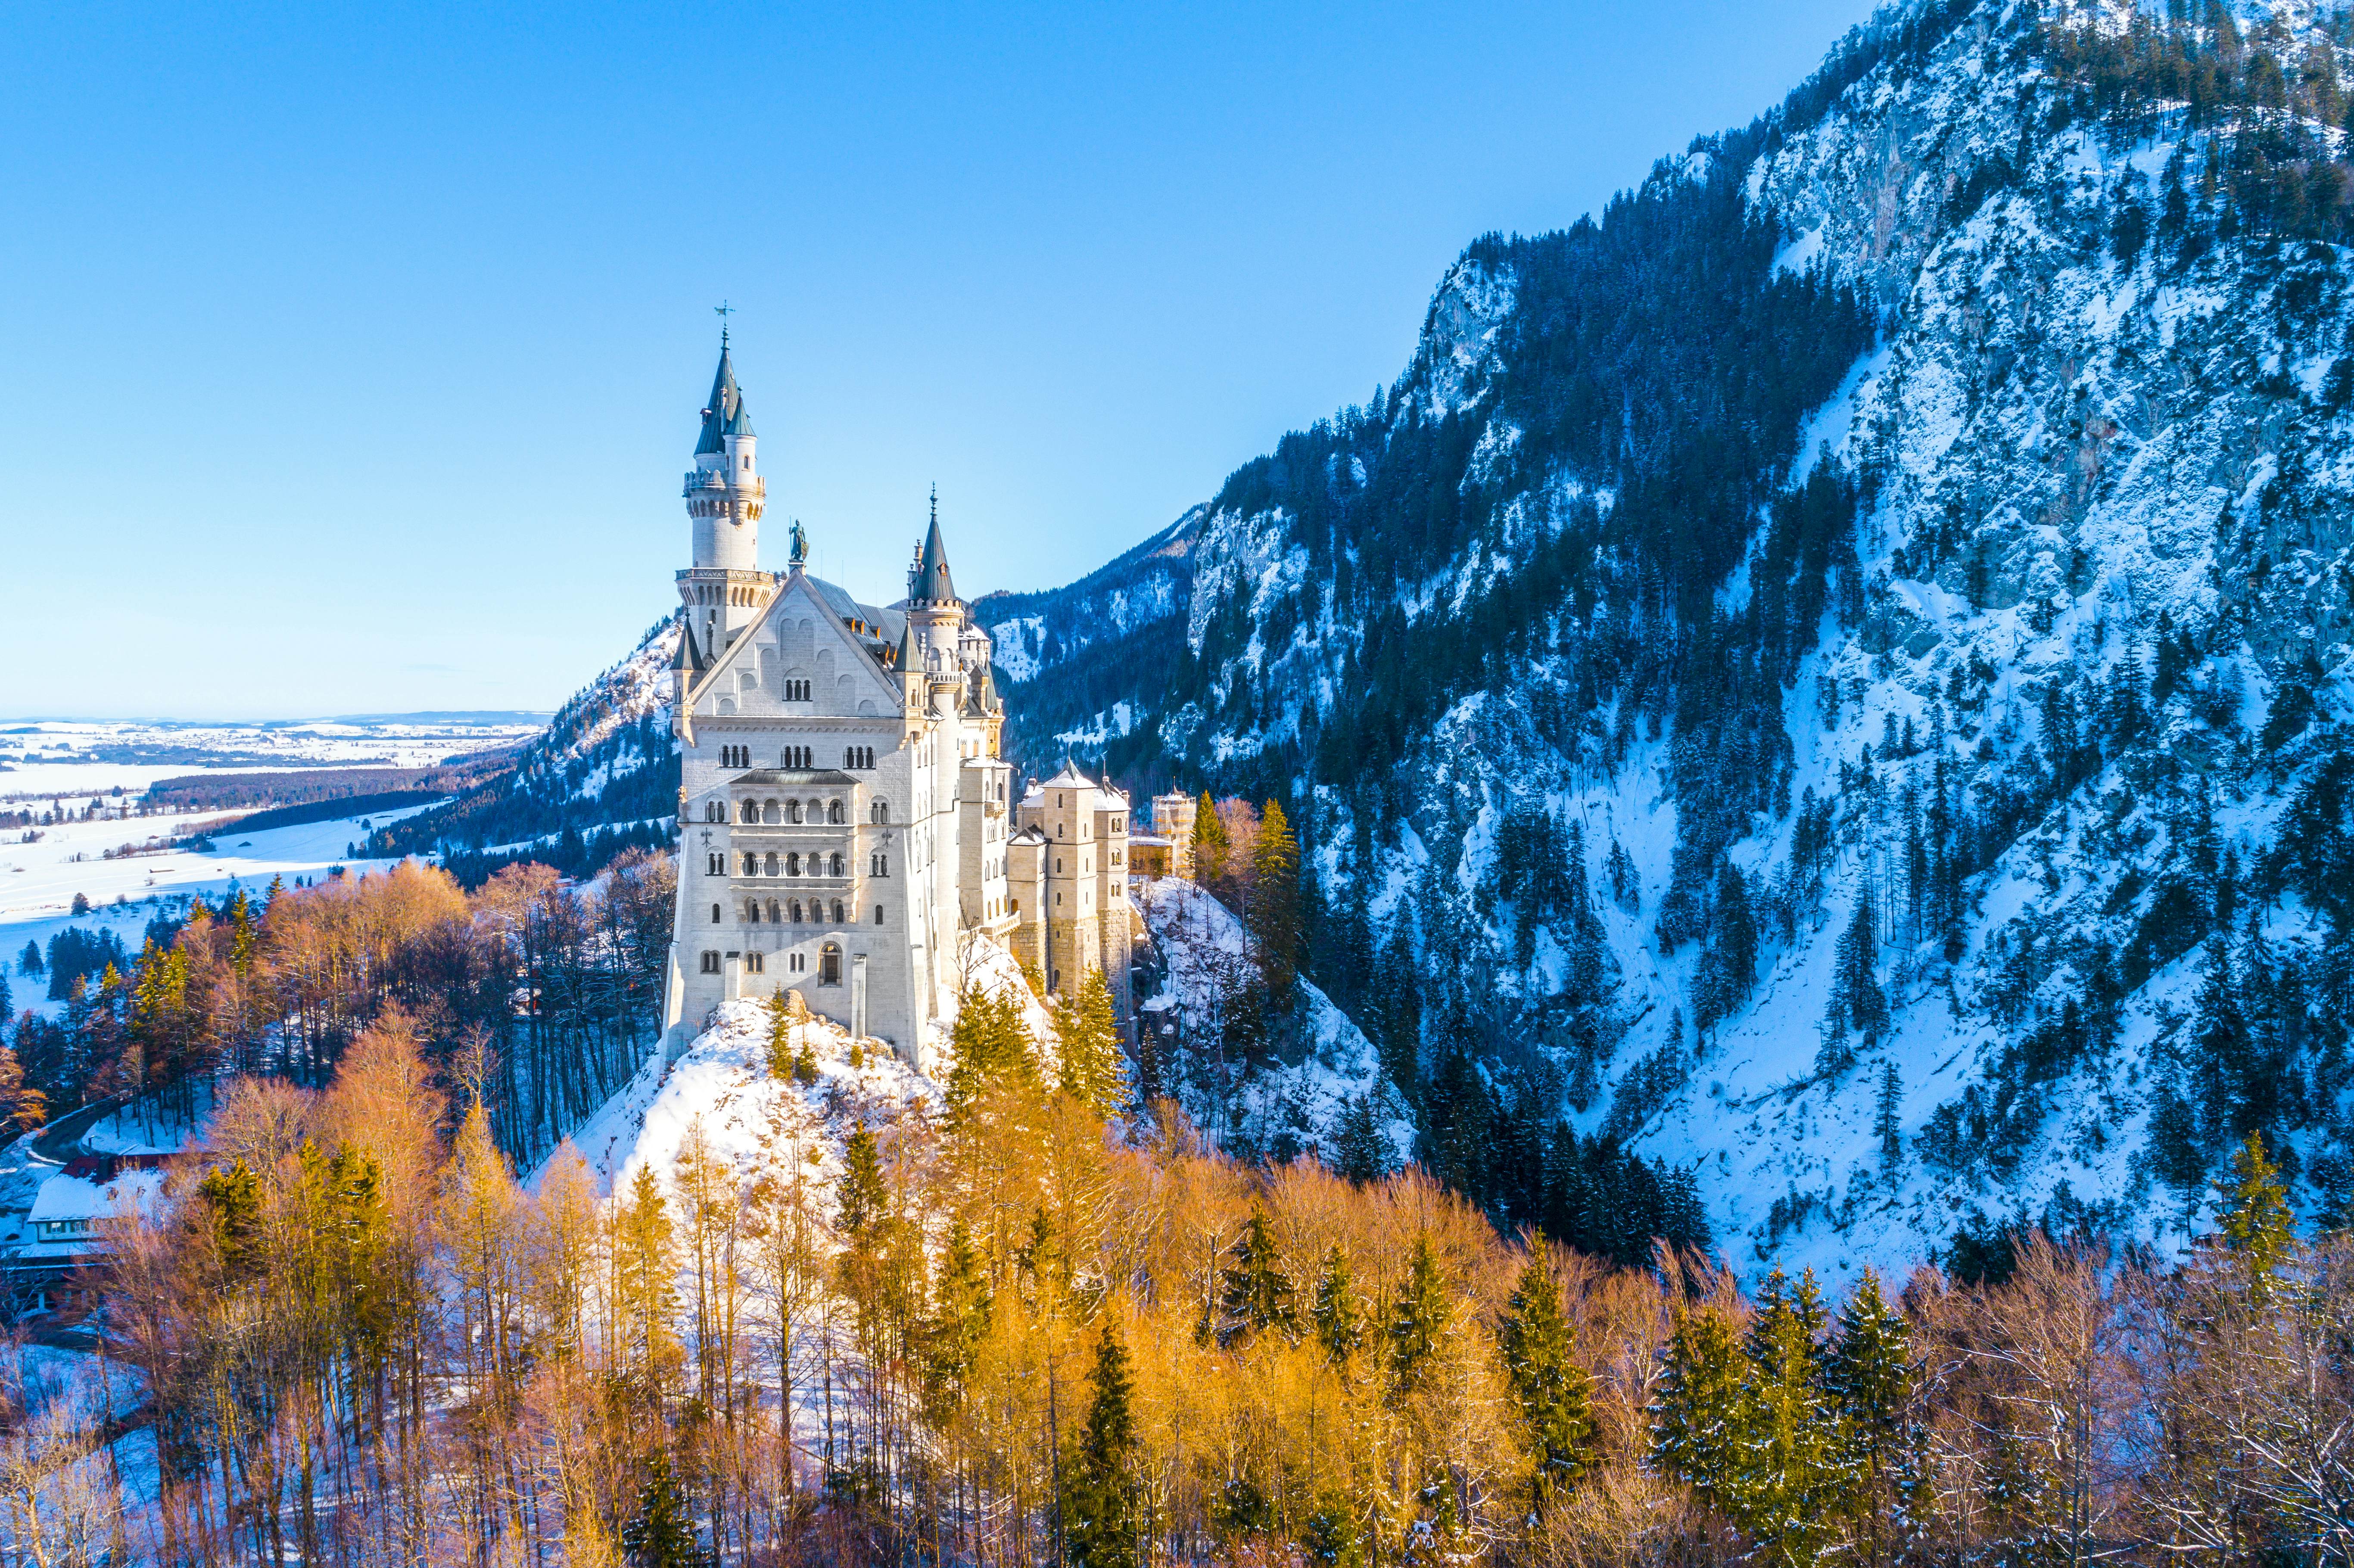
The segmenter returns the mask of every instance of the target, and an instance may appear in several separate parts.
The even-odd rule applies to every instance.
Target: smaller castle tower
[[[758,527],[765,504],[765,483],[757,470],[757,440],[734,374],[724,327],[722,350],[708,406],[703,409],[701,433],[683,492],[693,529],[691,567],[677,573],[678,588],[696,646],[691,657],[700,664],[714,661],[754,619],[774,586],[774,578],[758,568]]]

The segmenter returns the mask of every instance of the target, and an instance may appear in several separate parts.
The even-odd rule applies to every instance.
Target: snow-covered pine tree
[[[1538,1253],[1532,1255],[1519,1278],[1497,1335],[1497,1349],[1511,1390],[1532,1467],[1532,1504],[1540,1510],[1553,1495],[1573,1484],[1585,1470],[1595,1433],[1587,1376],[1573,1359],[1574,1328],[1562,1308],[1562,1286]]]

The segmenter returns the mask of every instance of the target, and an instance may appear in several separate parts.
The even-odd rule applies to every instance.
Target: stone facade
[[[673,724],[682,754],[680,881],[665,1008],[666,1048],[680,1052],[720,1001],[796,990],[811,1010],[928,1069],[962,983],[969,937],[986,932],[1018,951],[1049,948],[1046,900],[1062,888],[1044,874],[1044,848],[1017,849],[1012,767],[999,756],[1003,715],[991,672],[991,645],[954,591],[936,514],[917,556],[905,600],[878,608],[805,572],[799,528],[786,573],[757,570],[757,533],[764,494],[748,418],[725,348],[684,495],[693,526],[693,565],[677,575],[684,630],[675,673]],[[1089,864],[1101,861],[1102,828],[1090,820]]]

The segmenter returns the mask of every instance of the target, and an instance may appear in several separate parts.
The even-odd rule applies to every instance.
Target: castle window
[[[767,854],[765,862],[765,874],[772,877],[779,874],[779,858],[776,853],[771,852]]]
[[[762,821],[767,824],[779,824],[782,820],[778,803],[772,800],[764,803],[762,813]]]
[[[843,902],[838,899],[832,901],[831,906],[832,922],[837,925],[843,923],[844,918],[844,909]]]
[[[779,901],[775,899],[770,899],[768,904],[768,920],[773,924],[781,922],[781,909]]]
[[[889,811],[887,801],[878,800],[873,805],[870,812],[871,821],[879,824],[887,823],[889,820]]]
[[[831,856],[830,868],[830,874],[836,877],[843,876],[846,873],[845,858],[841,853],[835,853]]]
[[[804,923],[803,906],[800,901],[796,900],[790,904],[790,920],[797,925]]]
[[[747,972],[757,974],[764,972],[764,954],[758,951],[748,951],[744,957],[744,962]]]
[[[788,853],[786,860],[786,875],[800,876],[801,868],[801,856],[798,853]]]
[[[887,863],[888,860],[887,853],[876,853],[870,856],[870,876],[879,878],[887,877],[888,874]]]
[[[740,822],[747,824],[758,824],[759,813],[758,805],[754,801],[747,800],[742,803],[739,814]]]
[[[725,874],[726,864],[724,853],[715,852],[707,854],[707,874],[716,876]]]
[[[878,927],[885,924],[885,906],[877,905],[875,908],[875,922]]]
[[[841,949],[837,944],[829,941],[821,949],[820,983],[826,986],[839,985],[841,979]]]
[[[832,824],[843,824],[846,820],[843,804],[839,799],[829,802],[827,811],[827,821]]]
[[[724,822],[726,819],[726,809],[722,802],[715,800],[706,803],[705,821],[712,822]]]
[[[718,974],[721,970],[720,954],[716,950],[704,950],[700,957],[700,972],[706,974]]]
[[[797,800],[786,802],[786,815],[790,822],[798,825],[803,821],[803,813],[801,802]]]
[[[716,903],[711,906],[711,922],[716,925],[722,923],[722,916],[721,906]]]
[[[755,899],[748,902],[747,918],[748,923],[759,923],[761,918],[761,908],[758,901]]]
[[[787,701],[807,702],[811,700],[811,682],[804,679],[796,679],[784,682],[784,696]]]
[[[758,875],[758,858],[756,854],[747,853],[742,857],[742,874],[747,877]]]
[[[790,970],[796,973],[802,972],[805,968],[804,955],[796,952],[789,956],[789,967]]]

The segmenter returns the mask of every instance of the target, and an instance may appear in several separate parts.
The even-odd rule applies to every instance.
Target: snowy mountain
[[[1885,10],[1775,111],[1661,163],[1641,187],[1563,233],[1477,241],[1441,281],[1411,364],[1379,397],[1288,437],[1172,531],[1039,608],[1034,599],[990,618],[1013,630],[1108,608],[1095,641],[1000,639],[1015,732],[1034,754],[1068,747],[1141,783],[1168,758],[1187,784],[1282,800],[1301,828],[1324,904],[1309,971],[1372,1038],[1418,1120],[1423,1157],[1511,1224],[1528,1219],[1555,1118],[1692,1171],[1720,1242],[1749,1259],[1894,1265],[2010,1221],[2167,1235],[2191,1224],[2228,1149],[2253,1131],[2285,1151],[2309,1213],[2354,1197],[2346,1118],[2349,621],[2354,303],[2346,288],[2345,15],[2300,1],[2199,9],[2198,26],[2124,5],[1928,0]]]
[[[568,699],[542,732],[518,753],[515,768],[440,806],[381,830],[364,846],[370,856],[434,853],[470,886],[515,861],[535,860],[574,875],[588,874],[627,848],[673,845],[680,772],[669,714],[670,670],[676,654],[677,621],[668,617],[649,629],[633,651]]]

